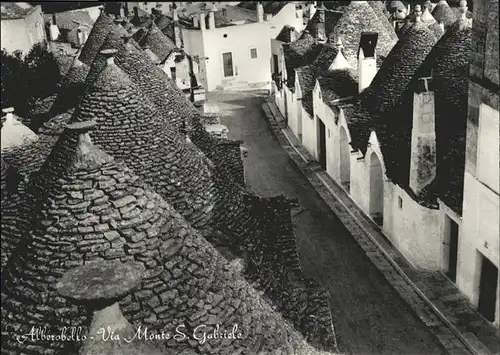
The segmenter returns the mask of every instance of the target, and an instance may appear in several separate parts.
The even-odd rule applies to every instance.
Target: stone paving
[[[269,100],[263,104],[263,111],[269,120],[270,128],[294,164],[304,175],[319,194],[340,219],[373,263],[435,336],[449,354],[486,354],[499,353],[500,343],[497,330],[474,310],[468,301],[442,273],[415,270],[390,243],[376,224],[368,218],[342,188],[336,184],[303,147],[293,133],[286,125],[282,116],[274,102]]]

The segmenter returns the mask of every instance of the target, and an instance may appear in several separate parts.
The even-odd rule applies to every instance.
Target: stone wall
[[[329,350],[336,348],[336,344],[329,302],[329,295],[315,280],[303,277],[291,216],[291,207],[297,205],[297,201],[288,199],[283,196],[268,198],[261,198],[254,196],[249,196],[245,199],[251,209],[251,213],[261,222],[265,232],[265,238],[257,238],[245,249],[248,254],[246,272],[259,285],[257,289],[263,289],[271,298],[278,308],[307,338],[312,343],[319,347],[325,347]]]
[[[245,183],[244,166],[242,156],[241,147],[242,141],[221,140],[217,146],[217,152],[215,153],[225,157],[225,167],[227,167],[228,172],[234,180],[234,182],[243,186]]]

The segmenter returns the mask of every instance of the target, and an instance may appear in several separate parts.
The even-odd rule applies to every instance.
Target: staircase
[[[271,81],[262,82],[256,83],[250,83],[247,81],[227,80],[223,80],[221,84],[216,87],[216,91],[240,91],[261,90],[266,89],[271,90]]]

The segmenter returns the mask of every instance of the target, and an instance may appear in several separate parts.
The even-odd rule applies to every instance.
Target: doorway
[[[498,273],[498,268],[487,258],[482,255],[480,282],[479,289],[479,295],[478,312],[484,316],[489,322],[494,322],[495,318],[496,299],[497,295]]]
[[[340,147],[340,172],[341,184],[346,191],[350,192],[350,149],[347,134],[344,127],[340,127],[340,143],[339,141]]]
[[[383,224],[384,195],[383,174],[381,163],[378,157],[375,153],[372,153],[370,159],[370,172],[369,176],[370,182],[370,194],[369,213],[371,217],[377,225],[382,226]]]
[[[231,52],[226,52],[228,53],[223,53],[223,67],[224,77],[230,77],[234,76],[233,61]]]
[[[318,123],[319,131],[319,162],[322,168],[322,169],[326,170],[326,131],[325,126],[321,119],[317,116],[316,115],[316,119]]]
[[[273,55],[273,64],[272,73],[275,74],[273,73],[277,73],[279,72],[278,59],[278,55],[274,54]]]
[[[448,250],[447,257],[447,268],[446,275],[452,282],[456,282],[457,265],[458,255],[459,228],[458,224],[448,216],[445,216],[446,220],[445,224],[446,228],[445,230],[447,235],[445,237],[445,243],[444,243]]]
[[[286,90],[283,90],[282,93],[284,93],[284,101],[283,99],[284,105],[284,118],[287,125],[288,125],[288,95],[286,94]]]

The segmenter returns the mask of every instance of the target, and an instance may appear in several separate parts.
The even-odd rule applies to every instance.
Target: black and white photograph
[[[304,1],[139,2],[86,1],[1,2],[1,355],[500,355],[500,195],[499,38],[498,0]]]

